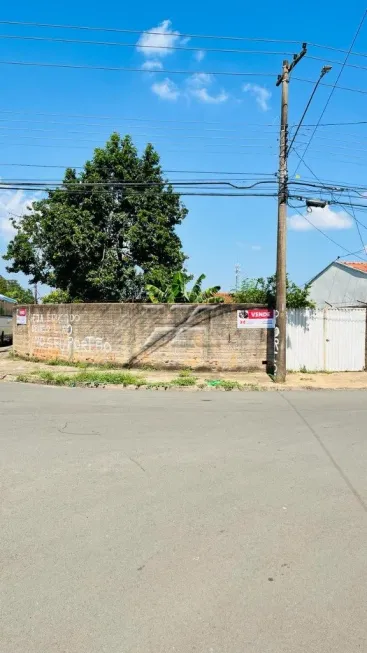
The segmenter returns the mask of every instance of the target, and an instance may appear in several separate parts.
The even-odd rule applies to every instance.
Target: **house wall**
[[[266,369],[267,363],[271,366],[273,359],[273,329],[237,329],[237,310],[252,306],[231,304],[202,305],[102,304],[67,304],[63,305],[44,305],[26,306],[27,316],[26,324],[20,326],[14,316],[13,332],[14,352],[23,356],[34,356],[41,359],[57,358],[66,360],[99,362],[112,361],[125,365],[138,366],[149,364],[159,368],[182,368],[228,370]]]
[[[335,262],[327,268],[317,277],[312,281],[310,292],[310,299],[316,303],[317,308],[323,308],[327,306],[339,307],[352,306],[360,307],[363,306],[363,302],[367,302],[367,274],[351,268],[348,268]]]

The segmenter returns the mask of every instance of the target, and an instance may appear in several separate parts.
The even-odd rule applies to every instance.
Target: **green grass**
[[[219,384],[215,387],[224,389],[226,391],[230,391],[234,389],[242,390],[244,385],[237,381],[225,380],[220,380]]]
[[[80,386],[99,387],[97,386],[114,385],[142,387],[152,390],[175,388],[196,387],[202,390],[210,385],[209,380],[205,383],[197,383],[197,378],[191,375],[181,375],[171,381],[157,381],[149,382],[143,377],[132,373],[128,371],[119,371],[97,370],[86,369],[73,373],[65,373],[48,370],[33,371],[28,374],[19,374],[15,381],[26,383],[40,383],[48,385],[73,387]],[[242,384],[237,381],[220,379],[214,387],[227,391],[238,390],[259,390],[263,388],[255,384]]]
[[[178,375],[181,378],[192,377],[193,375],[193,373],[191,369],[190,368],[186,368],[181,370]]]
[[[173,379],[170,383],[171,386],[185,387],[188,386],[195,386],[196,384],[196,378],[197,377],[184,375],[184,376],[179,375],[176,379]]]
[[[38,371],[37,378],[44,384],[64,386],[91,385],[95,386],[112,384],[125,386],[130,385],[140,386],[147,384],[144,378],[128,372],[112,372],[96,370],[90,371],[86,370],[74,374],[60,373],[56,373],[49,371]],[[22,375],[16,380],[23,380]],[[36,374],[32,377],[36,380]]]
[[[216,381],[206,380],[206,386],[213,387],[217,389],[221,389],[226,391],[239,390],[243,391],[246,390],[252,390],[257,391],[263,388],[259,385],[252,383],[241,383],[237,381],[221,379]]]
[[[83,361],[73,361],[56,358],[47,360],[32,356],[21,356],[11,351],[9,355],[12,359],[36,363],[41,363],[53,367],[58,366],[73,367],[83,369],[95,368],[105,370],[115,370],[126,369],[126,365],[112,361],[108,361],[103,363]]]

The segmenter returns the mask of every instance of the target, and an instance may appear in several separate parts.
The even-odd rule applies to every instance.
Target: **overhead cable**
[[[72,114],[56,112],[44,112],[25,110],[0,109],[0,114],[36,116],[73,118],[88,119],[92,119],[135,122],[163,123],[209,125],[222,125],[222,121],[189,120],[173,119],[142,118],[135,116],[131,117],[111,115],[89,114]],[[367,120],[360,120],[356,121],[343,121],[320,123],[317,127],[346,126],[350,126],[367,125]],[[266,127],[270,127],[274,128],[274,121],[269,123],[248,123],[244,121],[230,121],[223,124],[230,125],[240,125],[250,127],[259,127],[262,129]],[[310,129],[315,127],[316,123],[306,123],[301,127],[304,129]],[[295,128],[298,123],[292,123],[289,128]],[[305,80],[311,83],[316,83],[311,80]],[[10,121],[15,119],[7,119]]]
[[[239,172],[217,171],[183,170],[172,170],[164,169],[163,172],[168,173],[174,173],[201,174],[212,174],[235,175],[252,175],[252,174],[260,176],[276,176],[276,173],[248,172]],[[74,169],[83,169],[85,166],[63,165],[34,164],[18,163],[8,163],[0,162],[0,165],[6,166],[46,168],[61,168],[65,169],[69,168]]]
[[[316,230],[320,233],[331,242],[338,247],[347,252],[347,255],[351,255],[355,256],[361,260],[361,261],[365,262],[365,259],[362,258],[358,256],[354,253],[350,251],[342,245],[329,236],[312,222],[311,220],[302,213],[294,206],[290,204],[288,205],[294,210]]]
[[[307,145],[302,154],[294,174],[296,173],[300,166],[311,144],[317,130],[318,126],[322,119],[334,93],[338,82],[342,74],[351,52],[355,43],[357,39],[367,14],[367,8],[364,12],[354,36],[350,47],[346,55],[342,66],[333,85],[330,93],[326,101],[323,109],[315,127],[310,137]]]
[[[115,67],[107,66],[100,66],[80,64],[54,63],[48,62],[32,62],[18,61],[0,60],[0,65],[53,68],[72,69],[98,70],[120,72],[136,72],[147,73],[147,69],[143,68]],[[272,72],[247,72],[225,71],[208,71],[186,70],[178,70],[156,69],[155,68],[154,73],[163,74],[174,74],[197,75],[201,74],[212,75],[234,76],[245,77],[249,76],[262,77],[276,77],[276,74]],[[304,82],[309,80],[300,80]]]
[[[254,55],[267,55],[292,56],[293,52],[281,51],[248,50],[240,49],[210,48],[205,47],[154,45],[148,45],[132,43],[127,43],[106,41],[102,41],[48,37],[17,35],[10,35],[0,34],[0,39],[54,42],[91,45],[121,47],[130,47],[142,49],[153,49],[175,51],[190,51],[232,53]]]
[[[28,26],[57,29],[68,29],[90,31],[98,31],[118,33],[123,33],[138,34],[147,33],[152,35],[165,36],[170,35],[171,32],[147,29],[140,30],[117,28],[108,28],[97,26],[98,27],[43,23],[35,22],[11,21],[1,20],[0,24]],[[223,40],[248,41],[257,42],[280,43],[298,44],[301,42],[297,40],[288,40],[251,37],[243,37],[219,35],[193,34],[173,32],[171,33],[181,38],[197,38]]]

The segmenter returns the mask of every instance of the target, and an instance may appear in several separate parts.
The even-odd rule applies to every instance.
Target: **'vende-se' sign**
[[[237,328],[275,328],[275,311],[272,309],[248,309],[244,310],[237,310]]]

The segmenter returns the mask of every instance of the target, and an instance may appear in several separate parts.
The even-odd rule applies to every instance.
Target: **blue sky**
[[[280,93],[274,82],[286,53],[298,52],[300,45],[193,38],[187,40],[181,33],[257,37],[313,42],[348,49],[365,7],[359,0],[347,9],[332,2],[296,4],[282,13],[273,2],[255,3],[231,2],[230,11],[216,10],[213,3],[130,3],[127,10],[123,3],[64,2],[60,4],[22,1],[2,8],[2,20],[97,26],[167,32],[163,37],[144,36],[140,44],[171,45],[198,49],[177,51],[0,39],[0,60],[51,62],[112,67],[147,68],[147,73],[136,73],[1,65],[2,89],[0,108],[0,176],[5,179],[24,178],[60,179],[63,169],[6,166],[10,163],[81,166],[97,146],[102,145],[112,130],[131,134],[140,149],[149,140],[157,146],[165,170],[235,172],[239,184],[251,175],[259,178],[276,173]],[[179,231],[192,274],[206,273],[208,284],[219,283],[225,291],[234,286],[234,264],[240,263],[242,276],[272,275],[275,265],[276,203],[273,198],[184,197],[189,214]],[[319,128],[305,159],[319,178],[365,184],[364,160],[367,126]],[[304,283],[343,251],[289,211],[288,270],[295,282]],[[324,232],[352,252],[362,247],[354,222],[339,206],[309,216]],[[137,44],[139,35],[1,25],[1,35],[46,36]],[[336,90],[324,115],[323,122],[366,120],[366,95]],[[9,237],[8,212],[20,213],[30,197],[10,191],[0,191],[0,249],[3,254]],[[309,54],[322,60],[302,59],[293,76],[316,81],[325,59],[343,60],[344,54],[309,46]],[[293,79],[290,86],[290,124],[298,121],[313,88],[311,84]],[[367,70],[345,68],[338,85],[367,89]],[[320,86],[305,122],[316,123],[331,89]],[[205,52],[205,48],[261,50],[262,54]],[[367,52],[367,20],[353,50]],[[255,76],[215,76],[210,71],[252,72]],[[172,179],[198,179],[198,174],[166,173]],[[325,80],[332,85],[341,67],[335,64]],[[183,75],[154,72],[157,68],[189,71]],[[367,66],[366,58],[353,56],[348,63]],[[297,157],[291,155],[289,165],[290,177],[297,166]],[[301,166],[298,172],[302,178],[311,178],[308,170]],[[207,174],[200,177],[224,179],[224,175]],[[307,142],[307,130],[297,140]],[[0,274],[5,272],[5,263],[0,262]],[[274,77],[262,76],[269,71]],[[280,52],[276,56],[265,51]]]

